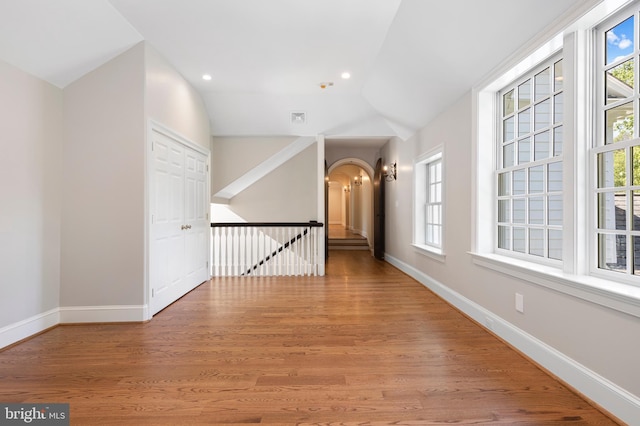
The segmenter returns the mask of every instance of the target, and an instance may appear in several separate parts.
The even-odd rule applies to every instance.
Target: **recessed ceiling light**
[[[342,78],[345,79],[349,79],[351,76],[349,72],[343,72],[341,75]]]
[[[206,81],[210,81],[212,78],[213,77],[209,74],[204,74],[202,77],[202,79]]]

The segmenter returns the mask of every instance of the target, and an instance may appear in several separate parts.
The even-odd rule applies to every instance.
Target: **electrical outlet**
[[[519,313],[524,313],[524,297],[522,294],[516,293],[515,296],[515,307],[516,311],[521,312]]]

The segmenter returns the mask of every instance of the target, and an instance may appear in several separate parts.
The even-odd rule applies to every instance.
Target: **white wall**
[[[386,200],[386,251],[391,261],[435,283],[440,283],[445,293],[455,292],[499,319],[549,346],[551,354],[557,351],[593,372],[636,396],[640,395],[640,370],[637,366],[636,354],[640,353],[640,339],[633,337],[640,335],[640,320],[635,317],[607,308],[475,265],[468,253],[471,249],[472,223],[472,123],[472,95],[468,93],[408,141],[393,140],[383,148],[383,159],[397,159],[399,168],[397,182],[387,185]],[[446,259],[443,263],[419,253],[412,248],[412,175],[414,158],[439,145],[444,145],[445,215],[444,239]],[[525,314],[517,313],[514,307],[515,292],[525,295]]]
[[[63,182],[62,261],[61,306],[68,307],[119,305],[142,305],[144,301],[144,204],[145,96],[144,44],[141,43],[65,88],[64,93],[65,102],[64,109],[65,137]]]
[[[10,65],[0,61],[0,145],[2,153],[0,157],[0,295],[0,329],[56,309],[59,303],[60,277],[60,181],[63,132],[62,127],[62,115],[63,99],[61,90]],[[0,332],[0,347],[5,346],[4,335]],[[27,335],[16,335],[17,340]]]

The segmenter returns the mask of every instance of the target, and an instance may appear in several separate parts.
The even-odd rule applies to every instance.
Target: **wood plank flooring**
[[[372,259],[367,252],[331,252],[326,277],[296,278],[220,278],[204,284],[145,323],[61,326],[0,353],[0,402],[70,402],[71,424],[102,425],[220,424],[241,425],[430,425],[435,424],[608,425],[614,422],[419,284],[389,265]]]

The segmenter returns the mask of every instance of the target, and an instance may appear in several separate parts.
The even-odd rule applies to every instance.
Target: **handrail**
[[[296,226],[300,227],[304,226],[315,227],[322,227],[325,225],[323,223],[315,221],[311,221],[307,222],[212,222],[211,225],[212,228],[217,227],[296,227]]]

